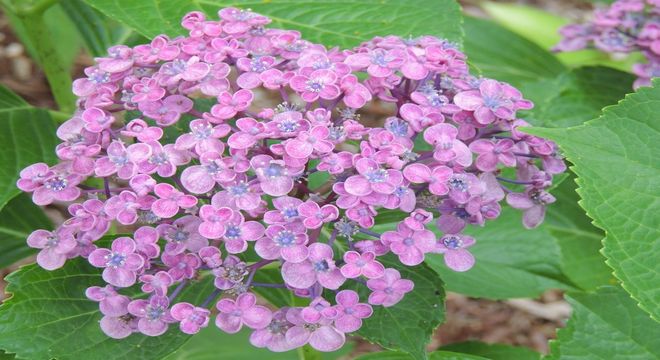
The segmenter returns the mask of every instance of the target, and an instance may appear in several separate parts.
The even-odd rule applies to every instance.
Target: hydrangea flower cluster
[[[638,77],[634,84],[635,89],[641,86],[650,86],[652,78],[660,76],[660,0],[618,0],[606,8],[601,8],[594,11],[593,18],[590,22],[583,24],[570,24],[560,29],[560,33],[563,37],[562,41],[553,49],[557,51],[574,51],[589,48],[594,48],[615,55],[627,54],[640,51],[648,62],[633,65],[633,71]]]
[[[76,115],[58,128],[57,165],[34,164],[21,171],[18,188],[31,193],[37,205],[68,201],[71,217],[54,231],[38,230],[29,236],[28,245],[41,250],[36,261],[46,270],[61,268],[67,259],[82,257],[101,270],[106,284],[89,288],[86,296],[99,303],[103,317],[99,325],[108,336],[121,339],[135,332],[158,337],[174,324],[190,335],[207,326],[213,316],[219,329],[232,334],[245,327],[251,329],[251,344],[283,352],[307,344],[321,351],[334,351],[373,314],[373,306],[394,307],[415,285],[395,268],[385,266],[381,257],[389,253],[407,267],[421,264],[428,253],[443,254],[448,267],[457,271],[468,271],[476,261],[468,249],[476,240],[462,232],[468,224],[481,226],[500,215],[502,200],[523,211],[523,225],[530,229],[542,222],[546,205],[556,200],[545,190],[565,167],[554,143],[519,131],[528,124],[516,117],[516,111],[533,107],[514,87],[498,81],[470,76],[464,55],[450,42],[427,36],[409,40],[394,36],[376,38],[352,50],[329,49],[302,39],[297,31],[264,28],[271,20],[249,11],[227,8],[219,10],[220,21],[211,21],[198,11],[187,14],[181,22],[190,36],[171,39],[161,34],[147,45],[111,47],[109,55],[85,70],[87,77],[75,81],[73,91],[79,98]],[[275,309],[261,304],[254,293],[269,288],[287,289],[310,303],[306,306]],[[211,277],[216,288],[197,304],[181,301],[181,293],[204,277]],[[376,104],[390,113],[367,124],[359,116]],[[383,231],[377,215],[395,211],[404,219]],[[281,282],[264,283],[255,281],[261,270],[280,272]],[[125,291],[137,284],[149,296],[132,301]],[[125,235],[108,242],[105,236],[113,224]],[[312,186],[310,178],[330,178],[324,185]]]

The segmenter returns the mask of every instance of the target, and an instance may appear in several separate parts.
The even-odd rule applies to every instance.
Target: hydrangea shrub
[[[191,335],[212,323],[230,335],[248,327],[252,345],[285,352],[307,344],[320,351],[335,351],[346,342],[346,334],[356,332],[377,307],[393,307],[416,286],[381,259],[390,252],[404,266],[420,265],[428,253],[443,254],[446,266],[458,272],[468,271],[476,261],[468,249],[478,240],[463,233],[467,226],[483,226],[500,215],[502,201],[521,211],[523,228],[534,228],[544,220],[545,207],[556,199],[548,193],[554,176],[567,170],[554,142],[520,131],[530,125],[515,114],[534,105],[508,83],[470,75],[465,56],[453,43],[430,36],[416,38],[378,37],[349,50],[331,48],[304,40],[298,32],[267,27],[271,19],[250,11],[228,8],[220,10],[218,22],[197,11],[186,14],[181,22],[189,36],[172,38],[162,35],[141,46],[115,46],[72,85],[78,100],[75,115],[58,127],[57,164],[36,163],[22,170],[17,184],[38,206],[67,201],[71,217],[54,231],[35,230],[26,241],[40,251],[36,262],[47,271],[61,268],[68,259],[83,257],[101,272],[105,283],[88,288],[85,296],[98,303],[103,317],[99,325],[106,335],[119,340],[136,332],[159,337],[173,325]],[[276,308],[262,303],[253,291],[258,288],[287,290],[307,305]],[[198,303],[181,302],[179,295],[193,280],[213,276],[214,288]],[[380,233],[373,230],[379,214],[402,214],[394,229]],[[263,283],[254,280],[260,271],[276,268],[283,282]],[[138,286],[147,297],[134,299],[126,295],[126,289]],[[351,289],[351,284],[362,284],[370,290],[366,297]],[[367,118],[373,108],[385,109],[385,117]],[[118,233],[107,247],[99,240],[109,233]],[[330,178],[325,184],[312,185],[317,178]]]
[[[592,18],[588,23],[567,25],[559,30],[563,38],[560,43],[555,46],[555,51],[573,51],[588,48],[594,48],[617,57],[634,52],[641,52],[647,61],[633,65],[632,72],[639,77],[633,84],[635,88],[651,85],[651,79],[660,75],[660,0],[617,0],[607,7],[595,10]]]

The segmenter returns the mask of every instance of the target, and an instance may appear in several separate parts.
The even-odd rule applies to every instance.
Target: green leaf
[[[660,332],[660,324],[649,318],[647,314],[639,309],[625,291],[618,287],[607,286],[600,288],[596,293],[572,293],[567,296],[568,302],[572,305],[573,313],[565,328],[559,330],[557,334],[557,340],[551,342],[551,358],[564,360],[619,359],[658,359],[660,355],[660,342],[657,337]]]
[[[447,268],[441,254],[426,254],[426,263],[440,274],[448,290],[474,297],[482,297],[492,299],[500,299],[524,297],[537,297],[546,290],[555,288],[571,289],[570,282],[565,279],[560,269],[560,250],[553,236],[543,226],[532,230],[527,230],[522,227],[520,212],[505,206],[498,220],[489,221],[484,227],[470,227],[464,232],[476,238],[476,244],[470,248],[476,259],[476,265],[467,272],[459,273]]]
[[[602,231],[591,224],[591,219],[585,214],[583,209],[578,205],[579,196],[576,192],[575,176],[571,173],[570,177],[551,192],[558,200],[548,207],[544,226],[557,241],[560,249],[560,266],[563,273],[575,284],[583,290],[593,290],[602,285],[615,284],[616,280],[612,274],[612,270],[605,262],[605,258],[600,252],[604,235]]]
[[[584,67],[572,70],[555,79],[541,81],[540,85],[545,89],[545,93],[540,93],[532,89],[528,92],[524,86],[523,91],[531,100],[535,101],[535,108],[531,110],[525,118],[536,125],[550,127],[566,127],[580,125],[586,121],[596,118],[604,107],[615,104],[628,93],[632,92],[632,84],[635,78],[632,74],[606,67],[600,66],[596,67]],[[536,85],[526,85],[531,88]]]
[[[506,3],[497,3],[489,1],[480,4],[482,9],[486,11],[494,20],[503,26],[519,35],[524,37],[544,49],[549,49],[559,42],[561,39],[558,29],[568,23],[568,20],[564,18],[539,9],[534,7],[522,5]]]
[[[660,81],[656,80],[653,88],[642,88],[636,93],[629,95],[617,105],[605,109],[602,116],[581,126],[564,129],[530,129],[530,133],[555,140],[574,165],[573,170],[578,176],[579,193],[582,199],[581,204],[597,226],[607,231],[603,251],[616,276],[622,281],[622,285],[655,320],[660,320],[660,289],[657,285],[657,280],[660,276],[660,262],[652,255],[660,253],[660,201],[658,197],[660,190],[660,169],[657,158],[660,153],[660,124],[657,120],[657,115],[660,110]]]
[[[393,267],[400,271],[402,278],[412,280],[415,285],[414,289],[405,295],[399,303],[391,307],[375,306],[373,315],[369,318],[364,320],[362,328],[356,332],[356,334],[387,349],[406,352],[411,355],[413,359],[426,359],[425,347],[429,342],[434,329],[444,320],[444,301],[445,295],[442,282],[435,271],[423,264],[415,267],[402,266],[396,258],[390,255],[379,258],[385,267]],[[370,290],[363,285],[352,286],[360,293],[361,299],[367,299]]]
[[[303,0],[241,1],[206,0],[171,0],[167,1],[145,0],[140,1],[128,0],[84,0],[89,4],[112,18],[123,23],[150,38],[162,33],[173,36],[184,34],[184,30],[179,24],[182,16],[190,10],[203,10],[211,19],[217,19],[217,11],[222,8],[232,6],[249,9],[272,18],[274,27],[299,30],[307,40],[333,46],[352,47],[377,35],[383,36],[392,34],[406,36],[433,35],[460,42],[462,37],[460,8],[454,0],[424,0],[413,2],[402,0],[374,0],[335,2],[312,2]]]
[[[103,360],[110,358],[143,359],[161,359],[179,347],[190,338],[173,325],[167,333],[158,337],[150,337],[139,334],[134,334],[123,340],[115,340],[108,337],[100,330],[98,322],[101,318],[97,303],[88,300],[85,296],[85,289],[90,286],[103,284],[100,270],[92,267],[83,259],[69,260],[64,267],[55,271],[46,271],[33,264],[22,268],[5,279],[9,284],[5,290],[13,295],[0,306],[0,348],[21,358],[32,359],[45,359],[56,358],[60,360],[74,359]],[[210,278],[188,285],[180,295],[182,300],[198,304],[213,291],[213,284]]]
[[[431,360],[487,360],[489,359],[475,355],[446,351],[436,351],[428,354],[428,359]],[[354,360],[408,360],[412,359],[409,355],[399,352],[391,352],[379,352],[366,354],[358,357]]]
[[[4,207],[8,202],[20,192],[15,185],[16,181],[19,177],[19,172],[25,167],[33,163],[40,162],[53,163],[56,159],[54,150],[57,143],[55,135],[55,126],[50,116],[45,110],[34,108],[6,88],[0,85],[0,143],[4,147],[0,155],[0,210]]]
[[[470,341],[466,342],[458,343],[447,345],[442,347],[443,350],[456,352],[459,353],[466,353],[479,356],[493,360],[509,360],[513,359],[518,360],[536,360],[540,359],[540,354],[530,349],[522,347],[518,347],[502,344],[491,344],[475,341]]]
[[[53,226],[50,221],[44,214],[40,208],[33,204],[29,196],[25,194],[21,194],[10,201],[8,205],[0,212],[0,268],[4,268],[14,263],[18,260],[23,259],[36,251],[26,245],[26,239],[31,232],[36,229],[49,229]]]
[[[553,78],[567,70],[552,54],[528,40],[496,24],[491,21],[466,17],[464,25],[466,36],[464,42],[464,47],[470,64],[475,66],[485,76],[508,82],[515,86],[520,86],[526,82],[538,80],[544,78]]]
[[[130,34],[130,30],[116,22],[104,16],[98,11],[86,4],[81,0],[69,0],[60,3],[60,4],[77,29],[86,47],[93,56],[107,56],[107,49],[114,45],[122,43],[125,38]]]

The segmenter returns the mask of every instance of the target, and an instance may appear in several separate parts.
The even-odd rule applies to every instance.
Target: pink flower
[[[167,272],[163,271],[159,271],[153,275],[147,274],[141,275],[139,279],[143,284],[140,289],[145,293],[149,293],[153,292],[158,295],[162,296],[166,296],[168,288],[174,283],[172,278]]]
[[[402,118],[406,120],[414,131],[421,132],[425,129],[431,126],[442,123],[444,120],[444,116],[434,108],[430,107],[421,107],[415,104],[407,103],[402,105],[399,111]]]
[[[265,232],[264,226],[260,223],[256,221],[245,221],[244,216],[238,211],[232,211],[232,215],[228,220],[225,226],[225,231],[222,237],[227,252],[231,254],[237,254],[246,251],[248,246],[247,241],[254,241],[263,237]]]
[[[433,213],[426,211],[422,209],[415,209],[409,216],[404,219],[404,224],[409,228],[416,231],[420,231],[425,229],[425,225],[431,222],[433,218]]]
[[[87,145],[78,143],[70,146],[62,146],[63,144],[57,147],[56,152],[59,158],[63,160],[67,160],[71,161],[71,172],[82,175],[90,175],[94,170],[94,161],[96,157],[101,151],[101,146],[97,144],[91,145]]]
[[[16,184],[19,189],[25,192],[29,192],[33,191],[41,186],[51,173],[50,169],[48,165],[44,163],[35,163],[25,168],[21,171],[19,175],[20,177]]]
[[[375,260],[376,256],[373,252],[366,252],[362,254],[355,251],[347,251],[343,257],[346,264],[341,267],[341,274],[347,278],[356,278],[360,276],[364,276],[370,279],[378,278],[383,275],[384,268],[382,264]]]
[[[315,101],[320,97],[322,99],[331,100],[337,98],[341,92],[338,86],[335,84],[337,80],[337,76],[333,71],[323,69],[319,70],[315,70],[308,74],[300,74],[292,77],[290,81],[290,87],[300,94],[301,98],[306,102],[311,103]]]
[[[311,229],[315,229],[320,227],[324,224],[332,221],[338,218],[339,214],[339,211],[336,206],[329,204],[320,207],[316,202],[308,200],[298,206],[298,213],[304,218],[303,223],[306,228]]]
[[[236,333],[241,329],[243,325],[253,329],[262,329],[266,327],[272,319],[272,312],[267,308],[260,305],[256,305],[256,296],[250,292],[239,295],[235,300],[229,299],[222,299],[216,303],[216,307],[220,312],[216,319],[216,325],[224,331],[231,334]]]
[[[455,271],[461,272],[469,270],[474,265],[475,261],[474,257],[466,248],[474,245],[475,241],[472,237],[460,234],[445,234],[437,243],[436,251],[443,254],[445,263],[448,267]]]
[[[152,149],[147,144],[141,143],[130,144],[127,148],[122,141],[113,141],[107,148],[107,156],[101,157],[97,159],[94,169],[97,176],[102,177],[106,177],[116,173],[119,178],[126,180],[133,178],[137,173],[138,169],[137,164],[146,160],[151,156]]]
[[[524,210],[523,215],[523,224],[526,228],[531,229],[537,227],[543,220],[545,216],[545,206],[556,201],[555,197],[545,191],[533,188],[529,188],[523,193],[509,193],[506,198],[507,203],[514,208]]]
[[[155,120],[158,125],[163,126],[169,126],[175,123],[180,119],[181,115],[193,109],[193,101],[186,97],[181,95],[171,95],[161,100],[153,101],[147,101],[138,103],[138,108],[146,116]]]
[[[431,170],[428,166],[420,163],[415,163],[404,168],[403,174],[406,179],[413,183],[429,183],[429,190],[432,194],[439,195],[445,195],[449,192],[449,188],[447,182],[450,178],[453,172],[449,167],[441,165],[435,167]]]
[[[54,201],[72,201],[76,199],[80,196],[80,190],[77,186],[81,180],[80,176],[76,174],[62,175],[49,172],[49,176],[43,181],[42,185],[36,188],[33,193],[32,199],[35,204],[41,206],[49,205]]]
[[[119,237],[112,242],[111,249],[100,248],[93,251],[89,256],[88,260],[94,267],[105,268],[102,275],[104,280],[110,284],[119,287],[128,287],[136,283],[136,274],[144,265],[144,260],[139,254],[135,253],[136,247],[134,240],[128,237]]]
[[[329,133],[328,127],[323,126],[315,126],[308,131],[300,132],[297,137],[287,141],[285,147],[287,154],[292,157],[300,159],[305,159],[311,156],[314,151],[318,153],[328,153],[333,150],[334,146],[331,142],[327,140]]]
[[[232,161],[230,158],[225,158],[219,153],[212,151],[207,151],[199,158],[201,165],[195,165],[187,167],[181,174],[181,182],[186,190],[194,194],[202,194],[211,191],[218,182],[227,182],[232,180],[236,177],[236,173],[231,169]]]
[[[332,308],[337,313],[334,322],[336,329],[344,333],[353,332],[362,327],[362,319],[370,317],[373,312],[371,305],[359,303],[359,296],[355,291],[349,290],[342,290],[336,294],[336,300],[337,304]]]
[[[221,256],[221,252],[217,247],[211,246],[206,246],[199,250],[198,254],[204,264],[211,269],[215,269],[221,266],[223,262]]]
[[[175,45],[170,44],[169,39],[164,35],[159,35],[154,38],[149,45],[139,45],[134,48],[134,51],[137,56],[139,61],[145,63],[151,63],[159,61],[170,61],[176,58],[180,52],[179,48]]]
[[[141,142],[145,142],[158,141],[163,135],[163,129],[159,127],[155,126],[149,126],[144,120],[140,119],[131,120],[121,132],[122,135],[130,137],[135,137]]]
[[[329,352],[334,351],[342,347],[346,340],[344,333],[332,326],[332,320],[324,319],[317,323],[308,323],[301,317],[301,308],[290,308],[286,315],[287,320],[294,325],[286,331],[286,341],[293,347],[299,347],[308,343],[315,349],[325,352]]]
[[[256,174],[260,182],[261,188],[266,194],[273,196],[281,196],[286,194],[293,189],[293,181],[292,177],[295,173],[288,168],[282,160],[275,160],[271,157],[267,155],[258,155],[251,159],[250,163]]]
[[[260,74],[260,79],[263,83],[264,87],[271,90],[276,90],[288,85],[291,79],[295,74],[294,72],[290,71],[283,72],[277,69],[270,69],[265,71]]]
[[[221,237],[225,232],[225,225],[232,216],[234,211],[227,207],[222,207],[218,208],[211,205],[204,205],[200,208],[199,215],[203,221],[199,226],[199,231],[201,235],[209,239],[216,239]]]
[[[171,317],[180,322],[180,327],[181,331],[187,334],[194,334],[198,333],[200,329],[208,326],[210,312],[208,309],[201,307],[196,307],[188,303],[182,302],[183,303],[178,303],[173,306],[170,311]]]
[[[107,200],[104,209],[107,215],[111,218],[115,218],[120,224],[127,225],[134,224],[138,218],[138,210],[149,210],[156,199],[151,196],[138,196],[134,193],[130,191],[123,191],[118,195],[116,195]]]
[[[456,138],[458,131],[453,125],[443,123],[441,124],[433,125],[425,131],[423,137],[426,142],[434,146],[434,157],[437,161],[445,163],[452,161],[454,161],[462,166],[466,167],[472,164],[472,154],[467,146],[462,142]]]
[[[344,95],[342,99],[345,105],[351,108],[357,109],[362,107],[368,102],[372,100],[372,96],[370,91],[364,85],[360,84],[356,76],[351,74],[342,77],[340,84],[340,88]]]
[[[151,208],[154,214],[162,218],[170,218],[174,216],[178,213],[180,208],[189,209],[197,204],[197,198],[191,195],[186,195],[169,184],[165,183],[155,185],[154,190],[155,194],[160,198],[152,204]]]
[[[127,296],[121,295],[110,285],[106,285],[105,287],[93,286],[86,289],[85,294],[90,300],[99,302],[99,309],[102,314],[108,316],[120,316],[127,313],[127,306],[131,300]]]
[[[224,152],[224,144],[219,139],[226,136],[230,132],[231,128],[227,124],[222,124],[214,126],[210,124],[207,120],[197,119],[190,122],[190,128],[191,132],[179,136],[176,141],[175,147],[180,150],[187,150],[194,149],[198,155],[202,155],[207,152],[215,152],[220,154]]]
[[[375,305],[381,305],[385,307],[391,307],[400,301],[406,293],[412,291],[414,284],[413,282],[407,279],[401,279],[400,273],[395,269],[388,268],[384,270],[383,276],[376,279],[371,279],[367,281],[367,286],[372,292],[369,296],[368,303]]]
[[[265,259],[274,260],[281,257],[286,261],[297,263],[306,260],[309,252],[306,246],[308,238],[306,233],[297,229],[289,228],[279,225],[270,225],[265,232],[266,237],[263,237],[256,242],[255,249],[258,255]]]
[[[487,79],[481,82],[478,90],[472,90],[460,92],[454,97],[454,101],[462,110],[474,111],[474,116],[477,121],[482,124],[488,124],[492,123],[498,118],[510,120],[515,117],[515,111],[519,109],[528,109],[532,108],[531,102],[522,99],[521,93],[510,85],[493,80]]]
[[[134,94],[131,99],[132,102],[137,103],[147,101],[153,102],[161,99],[166,95],[166,90],[159,85],[157,80],[152,78],[142,78],[139,82],[133,85],[132,88]]]
[[[278,352],[282,352],[290,350],[294,348],[294,346],[288,343],[285,337],[286,332],[293,324],[286,319],[286,315],[290,310],[290,308],[283,308],[278,310],[273,314],[271,322],[264,328],[254,331],[250,336],[250,343],[254,346],[260,348],[267,348],[271,351]]]
[[[27,241],[28,246],[41,250],[37,256],[37,263],[43,268],[47,270],[54,270],[62,267],[67,259],[67,253],[71,252],[77,246],[72,229],[60,228],[52,232],[45,230],[37,230],[33,232],[28,236]]]
[[[233,95],[225,91],[218,96],[218,104],[213,106],[211,109],[211,114],[215,117],[222,120],[229,119],[235,116],[239,112],[246,110],[250,105],[254,98],[253,93],[249,90],[242,89],[237,91]]]
[[[514,167],[516,164],[516,158],[513,152],[514,142],[509,139],[500,139],[495,142],[485,139],[478,139],[470,144],[469,149],[478,154],[479,154],[476,160],[476,165],[479,170],[490,172],[496,171],[498,163],[502,163],[505,167]]]
[[[115,119],[110,115],[105,113],[102,109],[96,107],[92,107],[85,110],[82,114],[82,118],[85,123],[85,129],[89,131],[94,133],[98,133],[110,128]]]
[[[418,265],[424,261],[424,254],[430,252],[434,249],[436,242],[435,234],[428,230],[412,230],[402,222],[397,225],[397,231],[386,231],[381,236],[381,240],[384,244],[389,246],[393,253],[397,255],[402,263],[409,266],[413,266]]]
[[[321,243],[315,243],[308,246],[309,254],[307,259],[299,263],[285,262],[282,268],[282,277],[287,284],[293,287],[302,289],[311,287],[317,282],[326,288],[334,290],[339,288],[343,284],[345,280],[340,271],[335,265],[333,258],[334,254],[332,249],[329,245]]]
[[[366,68],[369,75],[376,77],[384,78],[393,74],[395,70],[401,67],[406,59],[406,53],[398,49],[386,50],[378,49],[367,53],[358,53],[350,55],[346,58],[345,63],[355,70],[361,70]]]
[[[202,79],[209,73],[210,69],[209,64],[200,61],[199,57],[193,56],[186,61],[179,59],[163,64],[159,71],[163,75],[160,79],[160,83],[163,85],[170,86],[177,84],[180,80],[191,81],[197,81]]]
[[[101,70],[110,73],[118,73],[123,72],[131,68],[134,62],[132,55],[133,49],[130,48],[124,45],[117,45],[108,49],[108,57],[100,58],[96,59]]]
[[[216,206],[224,205],[235,210],[243,210],[248,211],[256,209],[259,205],[261,200],[261,186],[257,183],[247,184],[245,175],[238,175],[233,181],[222,184],[224,191],[220,191],[213,195],[211,203]]]
[[[261,26],[270,23],[270,19],[266,17],[247,10],[242,10],[230,7],[219,10],[218,14],[223,21],[222,29],[228,34],[238,34],[246,32],[253,27]]]
[[[175,255],[167,253],[164,253],[161,257],[163,263],[169,268],[168,272],[174,281],[179,281],[185,278],[190,279],[194,277],[197,269],[201,266],[201,260],[196,254],[188,253],[180,253]]]
[[[350,194],[357,196],[365,196],[375,192],[383,194],[392,194],[402,182],[403,178],[401,172],[393,169],[384,169],[374,160],[367,158],[362,158],[356,162],[355,167],[359,174],[349,177],[344,184],[346,191]]]
[[[162,145],[158,142],[149,142],[148,145],[152,148],[151,156],[146,160],[138,164],[138,170],[142,173],[151,174],[156,173],[160,176],[165,177],[169,177],[175,174],[177,166],[185,164],[190,161],[190,157],[187,152],[176,150],[173,144]]]
[[[171,316],[169,308],[169,301],[167,297],[155,295],[150,297],[148,300],[140,299],[131,301],[128,306],[128,310],[130,314],[138,318],[138,330],[142,333],[149,336],[158,336],[163,334],[167,331],[169,322],[170,324],[177,321]]]
[[[197,231],[201,227],[202,221],[197,216],[187,215],[177,219],[171,224],[161,224],[157,226],[158,235],[169,242],[165,245],[165,252],[172,255],[182,253],[187,250],[191,252],[196,252],[208,245],[208,240]]]
[[[326,171],[332,174],[337,174],[341,173],[346,169],[352,167],[353,154],[346,151],[342,151],[338,153],[333,152],[323,156],[320,163],[316,166],[319,171]]]
[[[256,142],[265,136],[266,129],[264,124],[252,118],[247,117],[245,118],[241,118],[236,121],[236,125],[241,131],[232,134],[227,141],[227,144],[234,149],[247,149],[258,143]]]

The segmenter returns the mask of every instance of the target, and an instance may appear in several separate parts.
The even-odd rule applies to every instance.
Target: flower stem
[[[299,357],[300,360],[321,360],[322,356],[320,352],[314,349],[309,345],[306,345],[298,349],[298,353]]]

